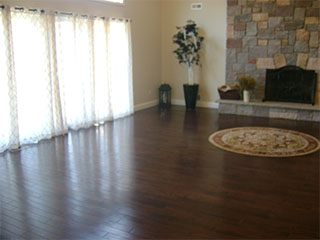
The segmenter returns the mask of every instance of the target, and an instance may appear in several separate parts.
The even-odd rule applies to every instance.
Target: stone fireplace
[[[320,104],[319,97],[320,93],[319,84],[320,58],[320,24],[319,20],[320,14],[320,0],[228,0],[227,18],[227,45],[226,84],[230,85],[236,82],[237,78],[244,75],[253,76],[257,81],[257,86],[255,92],[255,98],[261,100],[264,96],[266,69],[277,69],[287,65],[292,65],[309,70],[315,70],[318,76],[316,81],[318,86],[316,92],[316,98],[315,103]]]

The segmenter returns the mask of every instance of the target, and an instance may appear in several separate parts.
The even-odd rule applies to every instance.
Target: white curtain
[[[50,14],[43,11],[18,9],[6,7],[0,10],[0,110],[1,114],[0,123],[0,151],[17,148],[24,144],[33,143],[42,139],[65,133],[70,128],[77,129],[128,115],[133,112],[132,86],[132,65],[130,21],[73,15]]]

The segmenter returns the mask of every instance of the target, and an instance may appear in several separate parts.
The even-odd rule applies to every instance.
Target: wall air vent
[[[191,10],[202,10],[202,3],[192,3],[191,6]]]

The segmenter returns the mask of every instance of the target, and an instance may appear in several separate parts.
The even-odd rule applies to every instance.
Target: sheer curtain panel
[[[69,128],[77,129],[128,115],[133,112],[132,88],[132,69],[130,21],[66,14],[50,14],[43,11],[11,8],[5,7],[0,10],[0,84],[0,109],[2,117],[0,119],[0,152],[10,149],[18,148],[23,144],[33,143],[43,139],[62,134],[67,132]]]

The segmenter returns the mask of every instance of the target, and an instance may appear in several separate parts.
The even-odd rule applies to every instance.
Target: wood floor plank
[[[29,146],[19,151],[0,154],[0,239],[24,238],[29,239],[203,239],[217,238],[222,239],[291,239],[296,238],[319,239],[319,151],[305,156],[283,158],[267,158],[246,156],[224,151],[215,147],[208,142],[209,135],[215,131],[231,127],[258,126],[284,128],[303,132],[320,139],[320,123],[230,115],[220,115],[216,110],[200,108],[193,112],[186,112],[184,108],[174,106],[169,110],[161,111],[156,107],[138,112],[131,116],[107,123],[103,125],[77,131]]]

